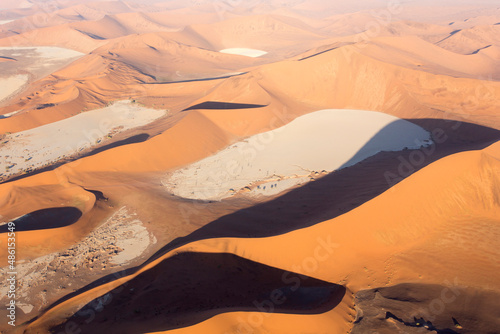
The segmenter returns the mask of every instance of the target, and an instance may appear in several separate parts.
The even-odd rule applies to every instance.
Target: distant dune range
[[[0,8],[0,66],[3,70],[0,116],[0,237],[6,242],[6,221],[18,221],[17,254],[20,274],[16,333],[50,333],[78,327],[83,333],[367,333],[420,333],[427,330],[442,333],[496,333],[500,325],[498,245],[500,216],[500,68],[499,11],[496,4],[481,6],[459,3],[407,4],[387,17],[387,1],[329,3],[321,0],[249,2],[219,6],[210,1],[145,1],[3,1]],[[215,194],[206,197],[205,177],[216,180]],[[6,264],[7,250],[0,247],[1,266]],[[330,111],[343,117],[318,117]],[[0,285],[2,296],[8,287],[2,278]],[[442,302],[445,308],[438,313],[433,308]],[[238,151],[250,153],[240,162]],[[2,321],[0,331],[10,330]]]
[[[259,96],[258,91],[263,91],[259,100],[265,99],[269,92],[280,96],[279,104],[285,103],[289,109],[288,113],[293,114],[297,109],[290,97],[302,104],[303,111],[324,108],[350,108],[385,111],[400,117],[427,117],[464,119],[498,128],[498,121],[493,112],[498,105],[498,100],[494,98],[500,88],[496,81],[481,81],[439,76],[385,64],[357,53],[358,49],[354,46],[345,46],[296,63],[288,61],[268,65],[243,75],[225,80],[215,80],[194,85],[188,91],[199,89],[197,94],[207,100],[231,102],[237,95],[241,103],[254,103],[242,94],[247,94],[245,82],[258,90],[249,94]],[[45,87],[33,94],[29,100],[23,98],[19,104],[13,104],[5,110],[11,112],[21,109],[36,109],[40,104],[57,102],[57,106],[30,111],[31,116],[20,113],[15,117],[0,122],[0,130],[12,132],[23,130],[35,121],[39,125],[65,117],[77,110],[85,109],[85,103],[101,107],[108,100],[127,98],[135,94],[148,95],[140,99],[148,105],[169,103],[171,111],[180,111],[189,103],[195,104],[196,100],[183,99],[184,105],[177,107],[171,102],[179,93],[186,94],[178,90],[186,84],[141,85],[140,82],[153,82],[151,76],[141,73],[127,65],[106,56],[91,55],[80,61],[89,63],[84,69],[76,64],[37,83],[35,87]],[[325,81],[313,90],[302,88],[301,83]],[[287,73],[287,86],[278,88],[275,84],[285,75],[279,73]],[[362,89],[367,84],[377,89],[376,93],[364,93]],[[240,84],[231,88],[231,98],[226,88],[236,81]],[[470,96],[469,101],[461,102],[459,96]],[[356,76],[346,69],[354,67]],[[418,85],[421,80],[427,81],[427,85]],[[333,65],[324,69],[325,61]],[[379,76],[376,71],[384,71],[385,75]],[[204,87],[213,87],[209,93]],[[106,96],[101,93],[106,86]],[[362,68],[356,65],[363,62]],[[44,96],[51,97],[48,102]],[[283,108],[276,105],[273,109]],[[43,113],[44,117],[36,116]],[[419,102],[414,102],[418,96]],[[67,102],[66,106],[60,102]]]

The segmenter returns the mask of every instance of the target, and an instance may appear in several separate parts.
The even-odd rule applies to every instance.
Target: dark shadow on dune
[[[351,44],[352,43],[340,43],[340,45],[333,47],[323,51],[319,52],[313,54],[300,59],[297,60],[299,61],[303,61],[320,55],[334,50],[340,47]]]
[[[5,181],[0,183],[6,183],[11,182],[42,173],[53,170],[67,163],[90,156],[103,152],[110,149],[131,144],[144,142],[149,139],[149,135],[145,133],[144,134],[140,134],[121,140],[114,142],[92,150],[89,152],[77,157],[67,159],[63,161],[57,162],[52,165],[43,168],[37,169],[32,172],[14,177]]]
[[[439,136],[440,142],[430,148],[422,163],[418,165],[414,165],[409,169],[403,161],[410,161],[411,155],[420,150],[406,150],[398,152],[381,152],[354,165],[329,174],[272,200],[226,215],[196,230],[187,236],[178,238],[163,247],[144,263],[149,263],[171,250],[194,241],[211,238],[228,237],[252,238],[274,236],[314,225],[336,217],[354,209],[379,195],[413,173],[446,156],[463,151],[482,149],[500,139],[500,131],[474,124],[431,119],[415,119],[410,121]],[[88,290],[133,273],[142,267],[142,265],[105,276],[62,298],[51,305],[49,309]],[[185,218],[188,225],[190,219],[196,220],[197,215],[203,215],[204,210],[210,210],[212,203],[199,201],[179,200],[179,204],[186,212]],[[387,180],[387,173],[398,175],[399,179]]]
[[[61,207],[59,208],[52,208],[35,211],[25,215],[13,221],[15,224],[15,232],[50,229],[68,226],[73,224],[79,220],[83,213],[79,209],[72,207]],[[0,233],[4,233],[9,232],[8,225],[2,225],[0,228]]]
[[[499,333],[500,323],[499,313],[491,314],[492,310],[500,310],[500,295],[497,291],[460,286],[455,282],[446,282],[447,285],[442,285],[411,283],[405,283],[392,286],[360,291],[356,294],[355,303],[358,308],[358,315],[351,333],[358,334],[377,331],[383,333],[396,330],[402,333],[414,334],[427,332],[442,334],[454,334]],[[385,313],[385,318],[391,321],[381,321],[380,315]]]
[[[10,57],[4,56],[0,56],[0,59],[4,59],[10,61],[17,61],[17,59]]]
[[[448,36],[437,42],[434,44],[438,44],[450,38],[454,35],[461,31],[461,29],[457,29],[457,30],[452,31]]]
[[[100,36],[87,32],[77,29],[73,29],[81,33],[82,34],[87,36],[95,40],[106,40],[106,38]]]
[[[242,109],[261,108],[266,106],[267,105],[247,104],[238,103],[222,102],[212,101],[208,101],[195,105],[183,110],[183,111],[196,110],[194,109],[216,110],[220,110],[225,109],[223,110],[232,109]]]
[[[208,319],[220,313],[240,311],[298,314],[320,314],[333,309],[341,302],[346,292],[343,286],[288,272],[258,263],[230,254],[182,253],[166,260],[104,296],[88,304],[67,321],[75,323],[85,333],[112,333],[135,334],[168,330],[193,325]],[[56,333],[64,329],[65,323],[51,330]],[[95,318],[90,321],[91,314],[95,314]]]
[[[389,152],[381,152],[351,166],[349,162],[345,164],[349,168],[343,168],[306,184],[270,201],[247,208],[222,217],[200,228],[189,235],[175,239],[158,252],[158,255],[187,243],[203,239],[225,237],[242,237],[246,238],[274,236],[317,224],[345,213],[376,197],[407,177],[428,165],[446,156],[463,151],[482,149],[500,139],[500,131],[475,124],[426,119],[408,120],[429,131],[433,136],[435,144],[424,149]],[[211,204],[198,201],[180,200],[186,220],[193,219],[205,209],[209,209]],[[367,147],[373,148],[382,137],[389,135],[394,131],[393,124],[376,135],[357,153],[352,157],[357,159]]]
[[[168,82],[161,81],[146,83],[146,84],[150,85],[165,84],[186,83],[193,82],[208,81],[212,81],[217,80],[226,79],[243,75],[249,73],[247,72],[244,72],[240,73],[228,75],[217,77],[202,78],[173,81],[166,81]]]
[[[51,107],[53,107],[56,105],[52,103],[46,103],[48,104],[43,104],[37,105],[36,110],[39,110]]]
[[[131,144],[139,143],[147,141],[150,137],[148,134],[144,133],[143,134],[139,134],[122,140],[111,143],[95,149],[88,153],[82,157],[86,157],[94,155],[120,146],[123,146]]]
[[[82,188],[86,191],[91,193],[95,196],[97,201],[108,201],[108,199],[104,194],[103,192],[97,190],[93,190],[84,188]]]
[[[383,151],[386,144],[384,143],[396,140],[398,138],[409,137],[405,130],[408,124],[408,121],[402,120],[397,120],[388,124],[375,135],[348,161],[339,168],[339,170],[349,167],[359,162],[364,160],[375,152],[379,152]],[[419,140],[416,136],[408,146],[401,149],[406,150],[408,149],[422,146],[426,144],[423,140]]]
[[[484,47],[478,49],[471,53],[472,54],[477,54],[481,51],[489,48],[493,45],[490,45],[492,44],[488,45]]]

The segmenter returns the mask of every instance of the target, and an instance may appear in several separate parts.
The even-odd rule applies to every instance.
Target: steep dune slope
[[[500,46],[500,25],[495,24],[493,25],[479,25],[468,29],[456,30],[446,38],[438,42],[437,45],[451,51],[462,54],[473,54],[489,46]]]
[[[202,240],[179,248],[146,265],[137,273],[84,293],[58,305],[29,326],[35,331],[58,322],[98,296],[153,268],[165,259],[184,252],[234,253],[250,260],[335,283],[345,284],[353,293],[374,286],[389,286],[404,282],[415,282],[437,284],[450,281],[458,288],[466,286],[476,288],[486,286],[498,291],[498,276],[485,274],[500,270],[495,260],[498,255],[495,245],[498,235],[500,204],[496,195],[499,191],[500,147],[498,142],[482,151],[473,151],[456,154],[443,159],[418,172],[385,193],[358,208],[335,219],[304,229],[273,237],[256,239],[230,238]],[[185,330],[215,333],[221,320],[229,322],[228,326],[237,326],[240,321],[237,314],[227,313]],[[290,321],[290,317],[281,318],[277,316],[272,319]],[[481,247],[477,249],[475,240],[482,240]],[[465,323],[473,329],[474,323]]]
[[[498,118],[496,114],[498,103],[494,96],[498,95],[499,83],[494,81],[457,78],[408,69],[376,60],[370,56],[362,55],[364,44],[343,46],[328,52],[323,52],[298,62],[281,62],[263,66],[256,71],[255,75],[262,78],[261,85],[277,94],[294,97],[312,105],[328,105],[334,108],[348,108],[384,111],[402,118],[449,118],[454,119],[467,118],[468,122],[479,123],[498,128]],[[462,96],[468,96],[467,100],[463,101]]]
[[[313,43],[325,38],[326,37],[318,34],[301,22],[294,22],[293,19],[287,18],[264,15],[265,16],[253,16],[227,20],[210,25],[194,25],[189,28],[212,44],[217,51],[230,48],[245,48],[256,49],[268,52],[274,57],[288,55],[288,56],[300,53],[310,48]]]
[[[426,72],[411,70],[378,61],[358,53],[351,47],[347,46],[301,61],[286,61],[263,66],[245,75],[217,81],[215,86],[205,93],[206,97],[197,101],[193,105],[207,101],[234,102],[265,106],[263,117],[257,124],[268,124],[275,128],[284,119],[270,122],[284,114],[285,122],[310,111],[327,108],[346,108],[382,111],[403,118],[445,118],[455,120],[466,120],[471,123],[484,124],[496,128],[500,127],[495,112],[499,106],[495,97],[500,89],[500,85],[494,82],[438,76]],[[166,132],[147,142],[105,152],[88,160],[83,161],[79,169],[90,167],[92,171],[98,166],[98,170],[149,171],[170,169],[176,164],[166,163],[172,158],[159,151],[157,147],[164,147],[170,134]],[[258,108],[238,111],[239,117],[250,119],[256,117]],[[153,85],[155,90],[151,90],[146,86],[149,95],[154,97],[155,91],[162,92],[162,86],[168,89],[171,85]],[[258,128],[248,129],[243,133],[247,136],[263,131]],[[218,136],[207,134],[207,138],[214,138],[215,142],[219,142]],[[218,144],[205,153],[223,148]],[[469,96],[469,100],[463,101],[462,96]],[[249,87],[262,87],[257,89],[248,90]],[[129,150],[133,150],[134,154],[125,154]],[[428,123],[431,130],[436,126]],[[228,123],[221,119],[219,124]],[[238,128],[234,122],[231,128]],[[182,159],[186,164],[190,159]],[[196,154],[200,159],[204,156]],[[184,84],[177,84],[180,88]],[[186,147],[187,152],[192,150]]]
[[[435,74],[442,74],[457,77],[481,78],[489,80],[500,80],[500,72],[497,59],[486,56],[482,54],[464,55],[460,55],[440,48],[422,40],[421,38],[405,36],[403,37],[382,37],[373,39],[358,48],[361,53],[382,61],[411,69],[415,69],[428,72]]]
[[[313,255],[320,236],[336,245],[333,255],[314,270],[303,272],[329,281],[338,282],[345,279],[345,275],[349,274],[347,286],[355,290],[362,286],[394,284],[408,279],[413,280],[418,277],[427,282],[440,282],[458,277],[461,284],[473,287],[489,286],[494,289],[499,289],[497,277],[483,274],[490,272],[499,272],[493,256],[485,256],[483,251],[498,253],[494,246],[498,231],[500,203],[498,199],[500,142],[483,150],[459,153],[442,159],[411,176],[390,190],[355,210],[339,217],[304,230],[299,230],[281,236],[259,239],[229,239],[200,241],[201,249],[210,248],[242,254],[253,260],[281,267],[300,263],[306,254]],[[269,257],[270,244],[280,245],[287,253]],[[368,277],[360,272],[354,272],[365,267],[372,273]],[[482,240],[481,249],[474,247],[474,240]],[[295,243],[297,236],[303,241],[299,244]],[[455,243],[459,235],[463,243]],[[462,255],[466,252],[470,254],[467,258]],[[454,236],[444,233],[453,231]],[[185,248],[195,250],[192,245]],[[340,267],[347,270],[341,273]],[[386,266],[380,265],[386,260]],[[393,209],[386,210],[387,205]]]
[[[111,53],[118,60],[135,67],[147,73],[156,77],[158,81],[164,82],[200,79],[215,77],[236,73],[248,67],[257,65],[265,62],[240,57],[236,57],[194,47],[171,40],[171,35],[167,34],[156,33],[130,36],[117,39],[94,51],[94,53],[101,54]]]
[[[132,85],[152,81],[152,78],[139,72],[134,68],[130,66],[99,55],[87,55],[64,69],[31,84],[24,95],[16,100],[12,100],[13,104],[7,110],[17,112],[14,116],[4,119],[0,127],[5,132],[16,132],[57,121],[97,107],[103,107],[110,101],[127,99],[138,92],[127,85]]]
[[[41,233],[37,229],[44,226],[36,227],[32,230],[17,233],[18,241],[23,245],[19,260],[25,257],[37,256],[41,253],[49,253],[54,250],[69,246],[73,242],[89,232],[93,223],[90,216],[84,216],[92,212],[97,198],[90,192],[86,191],[79,186],[61,182],[55,174],[30,179],[26,181],[18,182],[16,187],[6,184],[2,185],[3,190],[0,204],[2,212],[2,222],[8,217],[12,220],[28,213],[45,209],[69,207],[78,209],[84,217],[78,222],[70,226],[57,229],[51,229],[49,233]],[[2,261],[6,260],[6,252],[2,251]],[[7,233],[2,233],[2,239],[6,240]],[[50,218],[46,223],[55,223]],[[50,198],[46,196],[47,192],[51,194]],[[50,241],[53,237],[57,239]]]
[[[14,101],[12,105],[5,108],[5,113],[14,113],[11,117],[3,119],[0,125],[1,132],[16,132],[30,129],[42,125],[61,120],[85,111],[103,107],[114,100],[134,99],[146,100],[150,106],[155,105],[167,108],[174,112],[179,112],[203,96],[222,80],[216,80],[162,85],[156,84],[144,85],[145,82],[155,82],[152,77],[143,73],[132,67],[105,55],[92,54],[87,56],[68,67],[32,84],[24,96]],[[158,131],[164,131],[164,126]]]
[[[298,333],[418,333],[428,332],[470,334],[497,331],[499,283],[500,151],[500,79],[497,11],[491,6],[433,3],[404,3],[404,11],[385,20],[376,14],[389,9],[386,0],[334,3],[319,0],[215,3],[211,1],[56,1],[31,0],[4,5],[32,7],[0,10],[0,46],[47,45],[70,48],[87,54],[64,68],[38,75],[25,90],[0,108],[0,179],[0,235],[5,242],[7,220],[18,223],[19,301],[17,334],[59,332],[78,328],[87,333]],[[220,156],[247,140],[249,152],[265,153],[250,182],[274,168],[268,161],[308,163],[304,186],[276,187],[276,183],[248,185],[245,175],[238,175],[242,193],[224,184],[223,192],[235,192],[229,198],[197,197],[195,191],[171,192],[161,181],[175,182],[174,189],[187,180],[165,178],[187,170],[188,181],[197,185],[230,169]],[[269,140],[269,135],[322,109],[371,110],[388,119],[402,118],[408,132],[385,138],[388,145],[369,147],[381,133],[372,118],[360,113],[339,129],[325,121]],[[308,167],[314,159],[340,158],[331,154],[332,138],[358,163],[345,169]],[[103,124],[113,118],[98,112],[123,99],[137,107],[115,116],[128,116],[122,127],[102,132]],[[73,138],[97,144],[62,159],[52,149],[74,146]],[[131,125],[143,107],[162,117]],[[412,141],[410,129],[417,129],[434,140],[434,145]],[[259,58],[225,54],[226,50],[263,50]],[[14,69],[21,57],[10,55],[0,58],[0,67]],[[460,293],[452,306],[443,300],[443,290]],[[447,304],[439,314],[430,310],[437,300]],[[307,133],[322,135],[320,142],[308,141]],[[302,164],[284,172],[300,175]],[[0,284],[1,295],[8,289],[6,280]],[[77,125],[96,113],[92,123]],[[42,170],[21,169],[34,163]],[[5,266],[6,249],[2,249],[0,259]],[[47,128],[53,135],[36,132]],[[353,128],[363,129],[362,137]],[[21,69],[16,78],[27,74]]]
[[[5,12],[0,11],[1,14],[12,16],[16,20],[8,25],[9,30],[4,33],[8,34],[21,34],[34,31],[41,28],[53,27],[74,22],[91,21],[99,20],[108,15],[131,12],[132,10],[121,1],[69,1],[47,2],[35,3],[29,10]]]
[[[436,38],[437,36],[441,36],[449,34],[454,30],[452,27],[428,23],[414,22],[416,21],[400,20],[402,21],[390,22],[387,26],[383,26],[381,30],[381,34],[386,33],[397,36],[416,36],[429,38]]]
[[[172,328],[177,328],[196,323],[220,313],[213,307],[220,303],[228,310],[236,309],[249,312],[240,314],[240,323],[236,325],[230,323],[220,324],[218,330],[247,331],[260,323],[274,332],[283,333],[295,333],[310,326],[323,332],[325,326],[329,326],[330,330],[341,331],[348,328],[346,323],[353,318],[352,305],[352,294],[342,286],[320,281],[310,277],[301,279],[299,275],[246,260],[230,254],[185,253],[165,260],[151,271],[145,272],[130,283],[129,290],[142,291],[130,304],[122,304],[120,300],[128,299],[128,291],[116,291],[116,295],[112,298],[103,313],[98,315],[91,324],[80,324],[80,319],[75,319],[83,332],[104,332],[107,328],[126,333],[141,333]],[[306,319],[310,316],[309,320],[297,327],[291,324],[284,326],[280,323],[273,322],[273,317],[294,320],[301,317]],[[103,321],[110,310],[121,315],[121,322],[112,324]],[[260,302],[261,297],[282,294],[280,305],[272,305],[266,300]],[[257,313],[263,309],[275,310],[276,315]],[[230,278],[232,283],[222,286],[216,283]],[[187,301],[185,295],[195,296],[196,301]],[[147,306],[147,300],[155,299],[155,305]],[[207,274],[202,278],[197,275],[200,269]],[[188,288],[184,284],[186,280],[192,281]],[[140,314],[133,310],[142,309]],[[301,281],[300,287],[295,283]],[[172,294],[168,291],[177,291]],[[147,289],[142,288],[147,285]]]
[[[67,25],[61,25],[63,26],[48,27],[21,33],[13,36],[0,39],[0,46],[57,46],[69,48],[80,52],[87,53],[104,44],[103,40],[95,39],[74,29]]]
[[[145,13],[122,13],[124,14],[108,15],[97,21],[85,21],[71,24],[71,26],[77,30],[97,39],[110,39],[134,34],[166,32],[171,31],[177,31],[178,28],[168,26],[168,23],[164,25],[156,22]]]

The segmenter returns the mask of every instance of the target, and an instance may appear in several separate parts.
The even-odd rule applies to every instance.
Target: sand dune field
[[[0,7],[0,305],[0,334],[144,334],[149,333],[208,334],[500,334],[500,9],[497,1],[448,0],[396,1],[375,0],[343,1],[303,0],[207,1],[2,0]]]

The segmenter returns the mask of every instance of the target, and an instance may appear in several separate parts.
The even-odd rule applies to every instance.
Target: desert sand
[[[287,1],[139,1],[61,0],[56,2],[4,0],[0,6],[0,252],[0,302],[5,305],[15,300],[15,327],[8,323],[12,310],[0,309],[0,333],[178,333],[389,334],[450,333],[459,334],[498,333],[500,314],[499,220],[500,214],[500,70],[499,9],[496,1],[447,0],[392,3],[385,1],[330,2],[321,0]],[[10,297],[8,233],[9,222],[16,224],[16,298]]]
[[[230,252],[257,262],[320,278],[330,282],[344,282],[351,291],[358,291],[361,287],[390,286],[406,281],[417,273],[417,281],[439,284],[458,289],[469,287],[479,288],[486,285],[494,289],[498,283],[495,277],[480,274],[486,270],[498,270],[494,254],[485,258],[482,253],[483,247],[491,249],[497,237],[497,229],[490,230],[498,221],[500,207],[492,196],[498,189],[491,184],[497,184],[498,173],[491,174],[483,168],[498,170],[499,142],[483,151],[475,151],[456,154],[434,164],[409,178],[389,191],[349,213],[306,229],[268,238],[228,238],[203,240],[177,248],[145,266],[138,272],[87,292],[57,306],[46,314],[48,319],[78,305],[89,303],[95,294],[101,295],[153,268],[167,258],[183,252],[219,253]],[[255,329],[251,315],[242,318],[240,313],[223,314],[180,332],[200,332],[217,333],[220,328],[236,328],[240,323]],[[477,248],[464,259],[464,250],[456,253],[449,250],[456,249],[455,238],[460,238],[464,246],[480,237],[484,246]],[[351,308],[337,308],[336,314],[344,318],[343,326],[334,331],[344,330],[356,315]],[[273,316],[264,322],[265,316],[261,316],[256,329],[262,332],[274,327],[279,316]],[[439,262],[430,263],[422,260],[425,254],[431,258],[444,257],[453,264],[444,268]],[[432,197],[418,196],[415,202],[407,203],[408,191],[414,196],[416,190],[421,195],[432,192]],[[481,217],[486,224],[471,230],[471,220]],[[454,235],[444,240],[440,231],[453,227]],[[485,189],[484,196],[475,197],[468,189]],[[459,217],[463,211],[469,211],[469,219],[465,221]],[[76,316],[71,319],[83,326],[83,319]],[[39,319],[33,324],[34,328],[43,324],[45,320]],[[85,328],[95,328],[103,321],[99,320]],[[449,198],[450,189],[462,189]],[[352,307],[352,300],[345,299],[341,302]],[[356,242],[348,237],[356,230]],[[481,203],[476,210],[471,210],[475,203]],[[286,330],[287,326],[281,323],[278,327]],[[433,183],[421,182],[432,178]],[[468,323],[468,319],[460,319],[462,323]],[[462,206],[465,200],[470,206]],[[100,320],[107,314],[99,314]],[[455,164],[461,160],[460,168]],[[334,225],[335,235],[331,232]],[[285,323],[291,318],[284,318]]]

